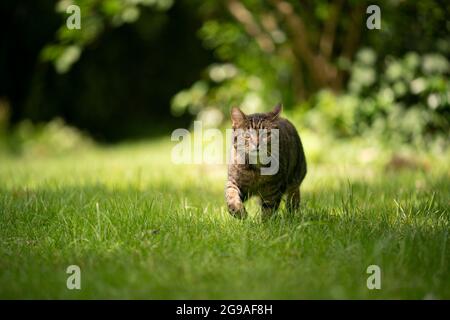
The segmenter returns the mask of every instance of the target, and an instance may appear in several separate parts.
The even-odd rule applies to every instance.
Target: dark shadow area
[[[171,9],[165,12],[146,7],[142,8],[137,22],[107,29],[83,51],[80,58],[67,74],[58,74],[51,64],[40,61],[40,52],[44,45],[53,41],[64,16],[57,15],[53,1],[6,1],[1,4],[0,17],[5,27],[0,54],[0,98],[5,98],[12,107],[10,118],[12,126],[22,119],[29,119],[35,122],[44,122],[60,116],[70,124],[88,132],[98,140],[107,141],[165,134],[179,127],[187,127],[192,119],[190,115],[175,118],[170,113],[170,99],[180,90],[191,85],[199,77],[202,70],[212,61],[211,54],[203,48],[196,34],[201,22],[191,6],[177,1]]]

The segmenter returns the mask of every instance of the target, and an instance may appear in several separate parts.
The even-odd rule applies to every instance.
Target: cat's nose
[[[259,148],[259,144],[257,143],[251,143],[249,146],[249,151],[252,152],[257,152]]]
[[[259,147],[259,140],[256,138],[252,138],[251,145],[252,146],[257,150]]]

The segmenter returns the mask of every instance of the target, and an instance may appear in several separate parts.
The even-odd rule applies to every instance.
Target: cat
[[[255,195],[260,198],[263,220],[269,218],[275,213],[279,206],[283,195],[287,194],[286,207],[291,213],[300,207],[300,186],[307,172],[306,160],[299,134],[293,124],[286,119],[279,117],[283,107],[279,103],[271,112],[246,115],[237,107],[231,108],[231,114],[233,137],[231,158],[228,167],[228,177],[225,189],[225,197],[229,213],[236,218],[244,219],[248,216],[243,203],[250,197]],[[278,171],[274,174],[265,175],[261,173],[265,166],[257,160],[255,164],[250,161],[252,154],[262,152],[264,142],[270,145],[272,135],[268,134],[266,139],[260,132],[276,132],[278,137],[278,150],[277,159]],[[245,159],[239,158],[239,150],[244,150]],[[246,144],[238,143],[243,140]]]

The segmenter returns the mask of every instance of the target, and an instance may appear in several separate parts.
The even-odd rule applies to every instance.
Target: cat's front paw
[[[228,204],[228,210],[230,214],[234,217],[238,219],[246,219],[247,217],[247,212],[242,204],[239,205],[235,204]]]

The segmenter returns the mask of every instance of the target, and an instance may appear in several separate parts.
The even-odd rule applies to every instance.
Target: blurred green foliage
[[[49,44],[42,50],[41,57],[44,61],[50,61],[54,63],[56,70],[60,73],[66,73],[71,67],[80,57],[82,49],[90,44],[98,38],[104,30],[113,27],[118,27],[123,24],[136,22],[140,15],[140,6],[148,6],[163,11],[168,9],[173,5],[173,0],[106,0],[102,1],[86,0],[59,0],[56,5],[56,11],[67,17],[70,16],[66,11],[69,6],[76,5],[80,7],[80,16],[82,13],[82,27],[79,29],[68,29],[65,22],[60,28],[57,33],[57,42],[53,44]]]
[[[332,133],[337,136],[342,137],[369,135],[383,138],[391,143],[413,143],[424,148],[431,138],[441,139],[442,143],[448,145],[450,122],[450,85],[448,78],[450,67],[448,59],[438,53],[420,55],[414,52],[410,52],[401,57],[388,56],[384,60],[380,71],[376,70],[377,54],[371,49],[366,48],[359,51],[351,69],[348,89],[345,93],[338,95],[326,90],[319,92],[314,98],[300,106],[297,110],[307,109],[306,116],[302,113],[296,118],[303,118],[303,123],[320,134]]]
[[[269,110],[277,101],[283,101],[285,107],[300,124],[311,128],[320,133],[344,137],[367,135],[381,137],[392,143],[414,143],[424,147],[431,136],[440,139],[446,144],[450,131],[450,85],[448,81],[449,70],[449,26],[446,20],[448,6],[436,1],[411,2],[381,1],[382,30],[369,31],[365,26],[365,9],[369,3],[364,1],[318,1],[301,4],[291,1],[228,1],[223,5],[230,15],[206,20],[198,34],[206,47],[214,52],[220,62],[208,67],[203,78],[194,83],[191,87],[178,93],[172,100],[172,113],[178,115],[188,111],[202,119],[210,119],[210,125],[217,125],[228,117],[228,111],[231,105],[240,105],[244,111],[249,113]],[[320,73],[330,69],[334,70],[326,80],[315,77],[313,73]],[[308,54],[315,55],[311,62],[304,56]],[[308,42],[302,43],[299,37],[308,37]],[[301,45],[309,46],[310,50],[302,50]],[[290,24],[299,27],[294,33]],[[221,112],[223,116],[207,116]],[[310,68],[311,63],[319,67]]]
[[[278,102],[283,102],[286,111],[301,125],[323,134],[345,137],[369,135],[400,143],[414,143],[424,147],[430,139],[448,140],[450,130],[449,87],[450,25],[447,18],[450,11],[450,3],[437,0],[411,1],[384,0],[376,2],[381,9],[381,30],[370,30],[366,28],[367,8],[372,1],[336,0],[331,1],[257,0],[178,0],[58,0],[55,7],[59,21],[56,33],[39,48],[39,60],[28,79],[12,82],[29,84],[17,91],[15,86],[0,94],[11,101],[12,119],[17,124],[26,117],[36,121],[46,121],[60,116],[70,123],[94,132],[96,137],[116,139],[132,131],[137,135],[149,128],[185,125],[195,117],[204,121],[206,126],[216,127],[227,124],[229,108],[237,104],[247,113],[266,111]],[[67,8],[73,4],[80,6],[82,18],[80,30],[66,28]],[[17,48],[10,44],[13,54]],[[17,12],[25,8],[18,5]],[[51,63],[55,70],[47,68]]]
[[[13,154],[27,157],[56,156],[79,152],[91,148],[93,143],[89,136],[78,129],[68,125],[61,118],[57,118],[47,123],[34,124],[28,120],[24,120],[18,124],[7,138],[5,142],[5,148],[0,148],[0,152],[5,150]]]

